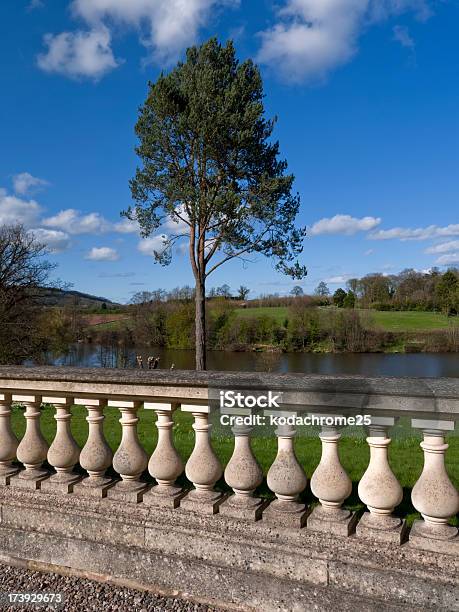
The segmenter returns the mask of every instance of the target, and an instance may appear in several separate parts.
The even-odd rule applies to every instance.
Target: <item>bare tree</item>
[[[26,359],[34,357],[39,353],[42,347],[42,341],[39,331],[39,323],[40,311],[39,298],[43,293],[43,289],[48,287],[49,276],[55,265],[45,259],[47,249],[43,244],[39,243],[31,232],[26,231],[21,224],[0,226],[0,363],[20,363]]]
[[[238,293],[237,298],[240,300],[244,301],[247,299],[249,292],[250,294],[250,289],[247,287],[243,285],[241,285],[238,290]]]

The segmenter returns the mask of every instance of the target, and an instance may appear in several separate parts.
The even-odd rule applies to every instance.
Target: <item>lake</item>
[[[316,354],[306,353],[271,353],[208,351],[208,369],[225,371],[243,371],[292,372],[322,374],[357,374],[369,376],[448,377],[459,377],[459,354],[453,353],[379,354],[375,353]],[[114,349],[95,344],[78,344],[71,347],[69,354],[65,356],[49,355],[48,360],[50,364],[86,367],[134,367],[136,355],[141,355],[146,369],[148,356],[160,356],[159,365],[160,369],[168,369],[174,364],[175,369],[194,369],[194,352],[189,350],[166,349],[158,347],[148,349],[131,347]]]

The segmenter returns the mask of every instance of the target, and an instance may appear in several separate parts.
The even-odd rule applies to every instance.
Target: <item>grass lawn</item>
[[[364,315],[363,322],[367,322],[370,327],[379,327],[387,331],[400,332],[409,332],[426,331],[438,329],[446,329],[452,325],[459,325],[459,317],[449,318],[442,314],[431,312],[401,311],[377,311],[363,309],[359,311]],[[241,318],[252,318],[266,316],[274,318],[278,323],[283,324],[285,320],[289,318],[289,307],[259,307],[255,308],[235,308],[236,315]],[[130,319],[125,317],[120,317],[119,319],[88,326],[95,331],[113,331],[120,330],[129,325]],[[326,313],[329,308],[323,308],[321,312]]]
[[[448,317],[440,313],[428,312],[406,311],[401,312],[391,311],[380,311],[369,310],[361,312],[366,312],[376,325],[383,328],[388,331],[398,332],[409,331],[425,331],[439,329],[445,329],[452,325],[459,325],[459,317]]]
[[[101,323],[94,325],[90,325],[89,328],[94,331],[118,331],[124,329],[128,325],[129,327],[129,319],[125,318],[126,319],[121,319],[107,322],[105,323]]]
[[[391,466],[404,490],[404,499],[395,512],[411,521],[418,516],[410,501],[410,491],[422,471],[423,461],[423,454],[419,445],[420,437],[413,437],[413,431],[402,427],[400,436],[395,437],[389,449]],[[340,445],[340,454],[342,463],[353,482],[353,492],[346,502],[346,506],[356,510],[364,507],[357,496],[357,485],[368,464],[369,458],[369,450],[365,440],[363,430],[358,430],[358,437],[343,436]],[[174,444],[185,462],[194,448],[194,433],[191,427],[193,419],[190,414],[177,411],[174,415]],[[305,437],[298,437],[296,441],[296,454],[309,479],[320,459],[321,445],[316,435]],[[149,455],[153,452],[157,441],[156,415],[154,411],[141,408],[138,414],[140,419],[138,427],[140,442]],[[269,437],[252,439],[252,447],[256,457],[266,474],[276,455],[276,439]],[[104,430],[106,438],[114,452],[121,438],[120,412],[113,408],[106,408],[105,413]],[[450,435],[448,442],[450,447],[446,455],[446,466],[451,479],[455,486],[459,488],[459,438]],[[85,419],[87,412],[82,406],[73,406],[72,411],[73,417],[71,423],[72,432],[79,446],[83,447],[87,438],[88,425]],[[47,406],[42,409],[41,425],[42,433],[50,445],[54,437],[56,426],[53,407]],[[215,436],[212,443],[215,451],[224,466],[228,462],[233,450],[233,441],[231,437]],[[20,440],[25,432],[25,421],[22,408],[14,406],[12,418],[13,430]],[[257,493],[263,497],[273,497],[264,480]],[[317,502],[308,487],[303,496],[306,503]],[[221,490],[228,490],[227,486],[223,479],[216,486]],[[181,484],[189,486],[188,480],[183,476],[178,480]],[[458,516],[453,521],[459,525]]]
[[[401,332],[408,331],[425,331],[439,329],[445,329],[452,325],[459,325],[459,317],[449,318],[443,314],[431,312],[403,311],[385,311],[365,310],[363,309],[359,311],[365,315],[369,325],[380,327],[387,331]],[[260,307],[258,308],[236,309],[237,316],[247,318],[261,316],[271,316],[282,324],[289,316],[289,309],[286,307]],[[321,309],[323,313],[326,313],[328,307]]]

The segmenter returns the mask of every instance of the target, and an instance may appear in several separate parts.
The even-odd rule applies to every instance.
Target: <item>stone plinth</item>
[[[358,520],[358,515],[344,508],[331,509],[326,509],[320,505],[315,507],[307,519],[306,525],[308,529],[324,533],[329,533],[340,536],[346,537],[352,535],[355,531],[355,527]]]
[[[406,521],[394,516],[385,516],[375,517],[371,512],[365,512],[357,524],[356,529],[356,535],[365,539],[379,542],[390,543],[400,545],[406,541],[407,537],[407,530]]]

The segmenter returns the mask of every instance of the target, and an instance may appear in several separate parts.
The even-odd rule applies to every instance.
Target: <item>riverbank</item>
[[[333,307],[306,307],[300,302],[296,308],[290,307],[233,308],[230,303],[220,303],[208,311],[208,348],[214,350],[240,352],[370,353],[459,352],[459,318],[446,316],[435,312],[412,312],[374,311],[358,309],[341,309]],[[169,349],[193,349],[194,323],[191,303],[172,308],[157,307],[145,316],[124,316],[88,319],[83,335],[84,341],[99,344],[135,344],[139,346],[163,346]]]

